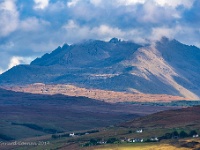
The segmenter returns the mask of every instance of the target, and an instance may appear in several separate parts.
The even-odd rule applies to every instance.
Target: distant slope
[[[121,126],[125,127],[138,128],[149,128],[147,129],[154,128],[172,128],[185,127],[198,128],[199,130],[200,124],[200,106],[193,106],[195,107],[184,108],[182,109],[172,110],[160,112],[150,115],[143,117],[121,124]]]
[[[182,44],[179,42],[175,40],[169,41],[168,39],[164,39],[160,42],[157,42],[156,48],[159,50],[162,55],[163,59],[169,64],[174,71],[174,75],[171,75],[172,81],[171,85],[172,84],[181,94],[189,97],[189,96],[194,99],[199,99],[200,87],[200,82],[199,78],[200,74],[200,49],[194,46],[190,46]]]
[[[140,82],[140,84],[144,86],[146,90],[149,89],[149,91],[144,92],[156,93],[160,88],[167,93],[171,93],[184,96],[185,97],[193,99],[199,99],[200,85],[199,74],[200,76],[200,51],[197,47],[184,45],[175,40],[170,41],[164,37],[163,39],[155,44],[148,47],[139,48],[130,59],[123,62],[124,66],[133,66],[137,68],[131,71],[132,76],[141,77],[146,80]]]
[[[189,150],[193,149],[196,150],[200,148],[200,138],[193,138],[193,135],[200,133],[200,116],[199,118],[200,110],[200,105],[195,107],[186,108],[174,110],[169,110],[134,119],[134,120],[121,124],[117,126],[112,126],[105,128],[99,129],[99,132],[93,134],[85,135],[78,137],[69,138],[51,139],[51,141],[55,146],[54,149],[73,149],[80,150],[78,149],[91,150],[96,149],[102,150],[107,149],[111,150],[122,149],[120,150],[129,149],[143,149],[147,150],[152,149],[160,150],[162,149],[177,150],[181,149],[185,150]],[[133,139],[143,139],[143,142],[137,142],[133,143],[129,140]],[[95,144],[94,145],[95,141],[107,141],[107,144]],[[156,142],[153,140],[156,136],[160,140]],[[139,129],[143,129],[141,133],[135,132]],[[62,132],[61,134],[57,134],[57,136],[60,135],[62,136]],[[50,139],[47,136],[46,140]]]
[[[114,38],[107,42],[96,40],[92,40],[72,45],[65,44],[63,47],[59,47],[51,53],[43,56],[32,61],[30,65],[21,65],[14,67],[1,75],[0,76],[0,85],[17,84],[32,84],[38,82],[48,84],[72,84],[80,87],[100,89],[104,90],[123,91],[135,93],[158,94],[165,94],[186,97],[184,98],[195,100],[200,99],[200,78],[199,80],[200,72],[200,49],[194,46],[185,45],[175,40],[170,40],[166,38],[163,38],[159,41],[150,45],[142,46],[132,42],[122,41]]]

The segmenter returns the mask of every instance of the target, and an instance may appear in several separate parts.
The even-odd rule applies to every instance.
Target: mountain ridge
[[[178,96],[182,96],[189,99],[198,100],[200,96],[200,79],[198,79],[200,72],[200,49],[194,46],[189,46],[181,43],[175,40],[171,40],[165,37],[158,41],[153,44],[142,46],[143,45],[136,44],[130,41],[122,41],[116,38],[112,39],[108,42],[97,40],[91,40],[86,42],[70,45],[66,44],[60,47],[48,54],[46,54],[41,57],[34,60],[28,65],[21,65],[14,67],[1,75],[0,76],[0,84],[31,84],[39,82],[47,84],[70,84],[81,87],[107,90],[131,92],[136,91],[149,94],[166,94]],[[13,74],[17,74],[14,77]]]

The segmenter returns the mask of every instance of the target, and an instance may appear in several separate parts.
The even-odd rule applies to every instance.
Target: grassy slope
[[[195,107],[190,107],[181,109],[165,111],[156,113],[152,115],[150,115],[127,122],[121,125],[122,126],[127,127],[138,128],[136,127],[143,128],[164,128],[183,127],[188,127],[199,128],[200,126],[200,106],[193,106]]]
[[[19,139],[32,137],[44,135],[62,131],[69,132],[80,130],[88,130],[92,128],[109,126],[115,124],[126,121],[139,116],[153,113],[159,111],[169,109],[168,107],[156,107],[144,106],[121,104],[109,104],[104,102],[98,101],[84,97],[72,97],[61,95],[45,95],[31,94],[16,92],[9,91],[1,89],[0,90],[0,134],[2,134],[15,139]]]
[[[147,143],[149,144],[136,144],[134,145],[130,144],[126,144],[117,146],[115,145],[109,146],[109,145],[104,147],[96,148],[92,148],[89,150],[189,150],[189,148],[185,148],[181,147],[183,148],[173,146],[169,144],[154,144],[156,143],[151,144]]]
[[[198,150],[199,147],[200,149],[200,139],[193,139],[189,138],[191,139],[175,140],[166,140],[159,143],[130,143],[116,144],[96,146],[86,147],[81,147],[78,145],[73,143],[69,143],[65,142],[68,141],[65,139],[53,141],[47,141],[50,143],[46,145],[34,146],[23,146],[15,147],[15,148],[10,146],[5,147],[1,147],[4,148],[6,150],[6,148],[9,149],[13,148],[16,150],[27,150],[25,149],[34,150],[44,150],[42,149],[50,150],[54,149],[63,150],[189,150],[193,149],[194,150]]]
[[[34,147],[35,146],[24,146],[18,148],[21,149],[48,149],[52,148],[57,149],[72,149],[76,150],[83,149],[79,146],[87,142],[92,138],[97,139],[107,139],[111,137],[122,138],[149,138],[153,136],[161,136],[168,132],[171,132],[175,130],[181,131],[182,130],[186,131],[195,130],[199,131],[199,122],[200,106],[196,106],[194,107],[186,108],[178,110],[173,110],[165,111],[157,113],[137,119],[124,123],[118,126],[100,129],[100,132],[79,137],[73,138],[68,138],[52,139],[51,136],[43,139],[45,141],[49,141],[51,144]],[[70,110],[74,109],[76,110],[84,110],[79,113],[75,115],[75,118],[79,117],[84,114],[86,107],[88,112],[92,111],[93,117],[99,120],[94,120],[92,121],[101,123],[100,120],[100,114],[95,114],[94,111],[99,112],[94,102],[89,102],[93,109],[89,110],[88,104],[84,106],[84,105],[72,105],[70,102],[70,109],[67,109],[70,101],[69,102],[69,97],[67,105],[62,100],[58,100],[60,105],[55,105],[54,101],[47,101],[51,103],[51,105],[47,105],[52,112],[52,103],[55,111],[55,115],[60,115],[59,117],[63,118],[62,113],[63,115],[63,110]],[[125,144],[119,146],[115,145],[106,145],[106,147],[89,147],[83,148],[84,150],[94,148],[94,149],[101,148],[112,150],[120,150],[133,148],[144,149],[151,148],[156,150],[157,148],[168,149],[177,149],[180,145],[175,144],[167,141],[163,143],[152,143],[135,145]],[[27,106],[25,107],[27,112],[20,112],[21,110],[25,111],[24,106],[20,105],[14,109],[14,107],[7,109],[10,104],[6,105],[4,104],[5,105],[1,107],[6,109],[0,109],[2,113],[0,114],[7,114],[6,110],[15,110],[14,113],[10,113],[13,115],[10,115],[11,119],[19,119],[20,115],[18,114],[24,114],[23,119],[27,114],[29,107]],[[31,108],[35,113],[30,120],[34,120],[34,117],[38,118],[41,114],[40,115],[42,109],[37,105],[33,108],[31,103]],[[46,111],[49,112],[42,115],[47,117],[43,120],[39,117],[40,121],[46,121],[51,118],[54,113]],[[114,107],[107,107],[107,112],[103,117],[104,122],[109,111]],[[134,132],[139,128],[143,128],[144,132],[141,134]],[[121,114],[119,110],[120,106],[114,106],[116,112],[114,114],[118,113]],[[5,123],[9,123],[8,118],[4,118],[1,121]],[[109,116],[108,118],[111,122],[114,116]],[[78,124],[70,124],[68,127],[73,126]],[[40,141],[40,139],[35,138],[34,141]],[[50,120],[47,126],[54,121]],[[103,107],[105,111],[105,105],[101,105],[103,110]],[[61,119],[57,123],[63,122]],[[78,106],[82,109],[77,109],[77,106]],[[93,125],[90,121],[89,125]],[[46,100],[50,97],[46,97],[45,101]],[[14,130],[12,134],[15,134]],[[49,115],[50,118],[48,118],[48,113]],[[98,118],[95,116],[99,115]],[[3,115],[5,117],[8,115]],[[81,120],[77,120],[81,122],[82,124]],[[121,110],[125,111],[126,109]],[[82,119],[85,120],[86,118]],[[88,120],[85,121],[88,122]]]

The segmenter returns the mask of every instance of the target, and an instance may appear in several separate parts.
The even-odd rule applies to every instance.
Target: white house
[[[153,137],[149,140],[154,141],[158,141],[160,140],[156,137]]]
[[[99,141],[96,143],[101,144],[106,144],[108,142],[104,141]]]
[[[70,133],[70,134],[68,135],[72,137],[76,135],[74,133]]]
[[[137,138],[133,140],[135,141],[133,142],[144,142],[144,140],[142,139]]]
[[[135,132],[137,133],[142,133],[143,131],[144,130],[140,129]]]
[[[192,138],[196,138],[200,136],[197,134],[192,136],[194,137]]]
[[[127,141],[128,142],[132,142],[132,139],[128,138]]]

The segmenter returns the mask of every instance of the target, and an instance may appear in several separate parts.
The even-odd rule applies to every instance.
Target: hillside
[[[73,137],[65,137],[66,133],[62,133],[54,134],[55,137],[60,135],[62,138],[43,137],[43,140],[50,141],[50,144],[42,147],[48,149],[72,149],[77,150],[81,149],[86,150],[95,150],[99,149],[104,150],[110,149],[111,150],[122,149],[120,150],[131,149],[142,149],[146,150],[153,149],[172,149],[176,150],[180,149],[187,150],[193,149],[195,150],[199,149],[200,145],[200,138],[193,137],[194,134],[200,133],[200,119],[199,115],[200,111],[200,106],[193,107],[185,108],[173,110],[168,110],[152,114],[135,119],[124,123],[121,123],[116,126],[112,126],[104,128],[99,129],[99,132],[86,135],[82,135]],[[130,139],[143,139],[143,142],[132,142],[127,140]],[[158,137],[159,141],[150,141],[150,138]],[[135,132],[139,129],[143,129],[141,133]],[[41,148],[41,146],[34,147],[29,146],[29,148]],[[107,143],[97,143],[97,142],[107,141]],[[41,140],[37,138],[32,139],[35,141]],[[28,147],[22,146],[25,150]]]
[[[164,94],[184,97],[185,99],[198,100],[200,96],[200,78],[199,80],[200,72],[200,49],[194,46],[185,45],[175,40],[171,40],[164,38],[157,42],[149,45],[142,46],[129,41],[122,41],[114,38],[107,42],[96,40],[92,40],[70,45],[65,44],[63,47],[59,47],[51,53],[43,56],[32,61],[30,65],[21,65],[14,67],[1,75],[0,76],[0,85],[11,85],[16,84],[20,85],[37,83],[52,84],[69,84],[85,88],[128,92],[132,93],[153,94]]]
[[[199,117],[200,111],[200,106],[193,106],[195,107],[181,108],[183,109],[172,110],[160,112],[150,115],[133,120],[125,123],[120,126],[131,128],[146,128],[150,129],[161,128],[177,128],[186,127],[195,128],[199,129],[200,125],[200,115]]]
[[[61,94],[69,96],[82,96],[111,103],[124,102],[165,102],[163,103],[169,102],[183,100],[189,100],[185,98],[180,96],[176,96],[164,94],[151,94],[135,93],[121,92],[104,90],[94,89],[81,88],[76,86],[63,84],[47,84],[47,85],[39,83],[35,83],[37,84],[33,84],[21,86],[4,86],[1,88],[18,92],[32,93],[35,94],[46,94],[50,95]]]
[[[19,92],[15,92],[2,89],[0,89],[0,125],[0,140],[6,140],[27,138],[60,132],[70,132],[84,130],[90,130],[94,128],[103,127],[113,125],[125,121],[129,120],[133,118],[145,115],[168,109],[172,109],[172,107],[157,107],[133,105],[119,104],[111,104],[88,98],[84,97],[78,97],[59,95],[47,95],[31,94]]]
[[[88,141],[88,143],[95,139],[98,141],[107,141],[106,144],[102,144],[94,146],[89,146],[84,149],[89,150],[95,150],[99,149],[104,150],[108,149],[112,150],[119,149],[123,150],[128,149],[132,150],[139,149],[149,150],[150,149],[154,149],[158,150],[163,149],[173,149],[175,150],[182,149],[188,150],[192,149],[197,150],[200,146],[200,138],[194,138],[193,134],[200,134],[200,119],[199,115],[200,111],[200,106],[196,106],[194,107],[185,108],[173,110],[168,110],[149,115],[132,120],[114,127],[103,129],[98,133],[95,133],[89,136],[78,137],[73,139],[68,139],[67,143],[59,148],[57,149],[66,149],[75,146],[75,149],[80,149],[80,145],[86,143],[85,141]],[[131,142],[127,139],[143,139],[143,142]],[[151,141],[150,138],[158,137],[159,141]],[[143,129],[141,133],[135,132],[139,129]],[[112,139],[116,142],[108,142],[108,141]],[[57,144],[59,140],[54,142]],[[184,132],[184,137],[182,133]],[[177,135],[174,134],[177,133]],[[71,142],[74,141],[74,143]]]

